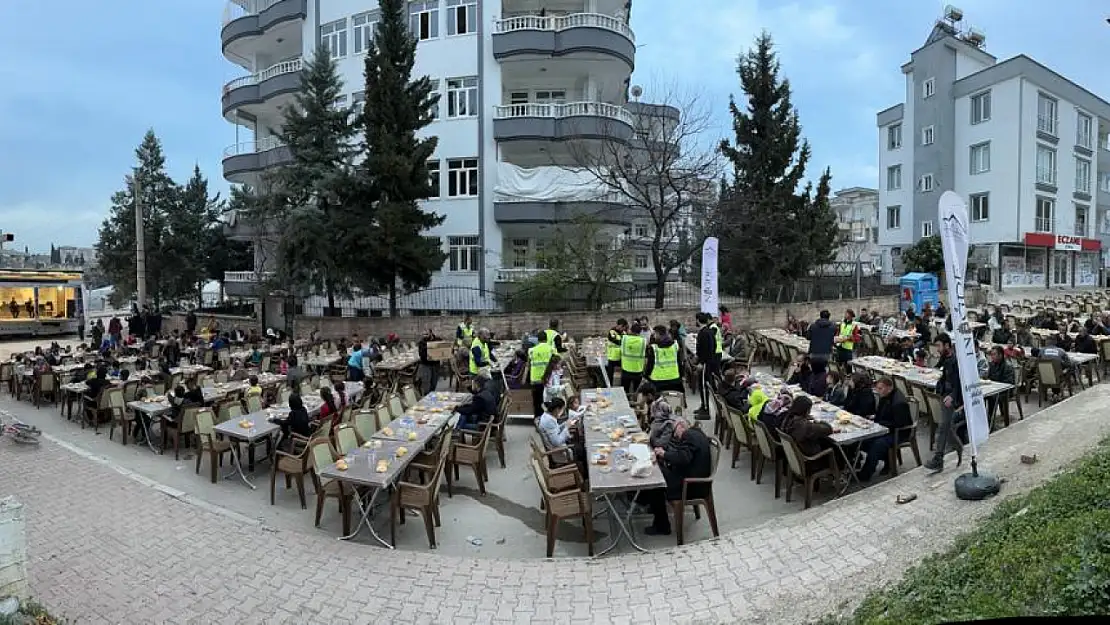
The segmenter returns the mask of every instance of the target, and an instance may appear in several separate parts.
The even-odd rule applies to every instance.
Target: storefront
[[[1000,283],[1002,288],[1044,288],[1047,282],[1047,272],[1048,254],[1046,249],[1019,245],[1008,245],[1002,244],[999,251],[999,261]]]
[[[1101,264],[1101,242],[1095,239],[1046,233],[1025,233],[1023,246],[1013,245],[1000,245],[999,265],[1002,287],[1024,287],[1033,288],[1096,287],[1099,283],[1099,276]]]

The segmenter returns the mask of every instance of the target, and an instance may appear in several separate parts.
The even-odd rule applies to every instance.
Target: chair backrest
[[[913,397],[910,387],[905,377],[897,375],[893,377],[894,387],[901,392],[905,398],[909,399]]]
[[[54,374],[50,372],[38,374],[38,380],[39,390],[45,392],[51,392],[55,390],[55,385],[56,379]]]
[[[364,440],[369,440],[378,430],[376,419],[376,415],[372,412],[360,411],[353,414],[353,425],[358,435]]]
[[[402,390],[402,396],[404,407],[409,408],[413,406],[419,401],[414,388],[411,384],[409,385],[405,385]]]
[[[383,428],[394,419],[387,405],[379,405],[375,410],[376,418],[377,422],[375,432]]]
[[[270,369],[271,358],[268,354],[262,357],[260,364],[260,370],[267,373]]]
[[[721,452],[721,442],[715,437],[711,437],[710,440],[711,468],[710,478],[715,477],[719,463]]]
[[[340,425],[334,430],[337,449],[342,454],[348,454],[359,447],[357,432],[351,424],[344,423]]]
[[[312,439],[308,445],[310,452],[310,458],[313,469],[318,471],[328,466],[335,461],[330,442],[326,437]]]
[[[224,383],[228,382],[230,377],[229,373],[226,369],[224,370],[220,370],[215,373],[214,377],[215,383]]]
[[[769,431],[764,423],[756,421],[753,423],[756,439],[761,452],[765,458],[770,459],[774,457],[774,445]]]
[[[935,393],[929,392],[925,392],[926,404],[928,408],[928,412],[934,423],[940,423],[942,418],[943,411],[943,407],[940,396]]]
[[[780,430],[779,434],[785,458],[792,473],[799,476],[805,476],[805,469],[802,455],[795,442],[791,437]]]
[[[685,394],[675,391],[665,391],[662,396],[666,402],[676,414],[682,414],[686,404]]]
[[[402,403],[401,396],[394,394],[389,398],[388,409],[393,418],[400,418],[404,412],[405,409]]]
[[[1059,360],[1052,359],[1038,359],[1036,365],[1039,382],[1046,386],[1056,386],[1061,384],[1063,376],[1062,366]]]
[[[114,387],[106,390],[106,396],[107,406],[112,409],[119,409],[124,410],[126,407],[126,402],[122,388]]]
[[[198,408],[193,415],[195,432],[199,435],[204,436],[213,436],[215,423],[212,411],[208,408]]]
[[[257,412],[263,409],[262,402],[262,398],[258,395],[250,395],[246,397],[246,403],[247,411],[251,413]]]
[[[125,402],[134,401],[137,397],[140,384],[139,380],[129,380],[123,385],[122,389]]]

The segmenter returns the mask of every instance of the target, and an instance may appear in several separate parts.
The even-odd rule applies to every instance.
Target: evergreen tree
[[[194,299],[202,304],[201,293],[206,277],[206,259],[211,253],[208,233],[217,225],[221,204],[218,196],[209,196],[207,179],[202,175],[199,166],[195,166],[192,176],[181,191],[179,207],[169,215],[170,233],[161,253],[170,255],[177,263],[171,278],[174,292],[183,298]]]
[[[372,219],[364,213],[348,220],[353,234],[369,257],[365,266],[366,276],[359,284],[366,290],[387,290],[391,317],[397,315],[398,288],[410,291],[428,286],[433,273],[443,267],[446,256],[435,241],[425,236],[426,231],[442,223],[444,218],[421,209],[419,201],[430,197],[432,193],[427,164],[437,145],[436,137],[419,138],[417,133],[433,121],[431,109],[439,100],[428,77],[412,78],[417,43],[409,29],[406,0],[379,0],[380,17],[367,53],[364,70],[366,101],[359,123],[364,133],[366,153],[359,169],[360,179],[347,203],[349,208],[374,205]]]
[[[790,82],[782,77],[770,34],[765,32],[756,40],[756,46],[738,59],[738,73],[747,104],[743,109],[733,97],[730,102],[735,139],[721,141],[720,151],[733,165],[733,179],[727,182],[722,194],[719,262],[722,290],[752,297],[763,287],[785,284],[805,276],[816,266],[828,261],[835,250],[837,228],[834,216],[828,206],[831,172],[825,170],[814,194],[811,185],[798,194],[810,156],[810,145],[802,138],[799,118],[792,104]]]

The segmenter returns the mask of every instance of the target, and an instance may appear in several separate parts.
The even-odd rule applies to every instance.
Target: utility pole
[[[147,297],[145,251],[145,240],[143,210],[141,198],[143,188],[137,171],[133,181],[135,222],[136,258],[136,277],[137,299],[140,310],[146,305]]]

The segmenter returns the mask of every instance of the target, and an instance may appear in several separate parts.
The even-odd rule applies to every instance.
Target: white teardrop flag
[[[718,239],[714,237],[708,237],[703,244],[701,274],[701,294],[700,311],[712,315],[718,315]]]

